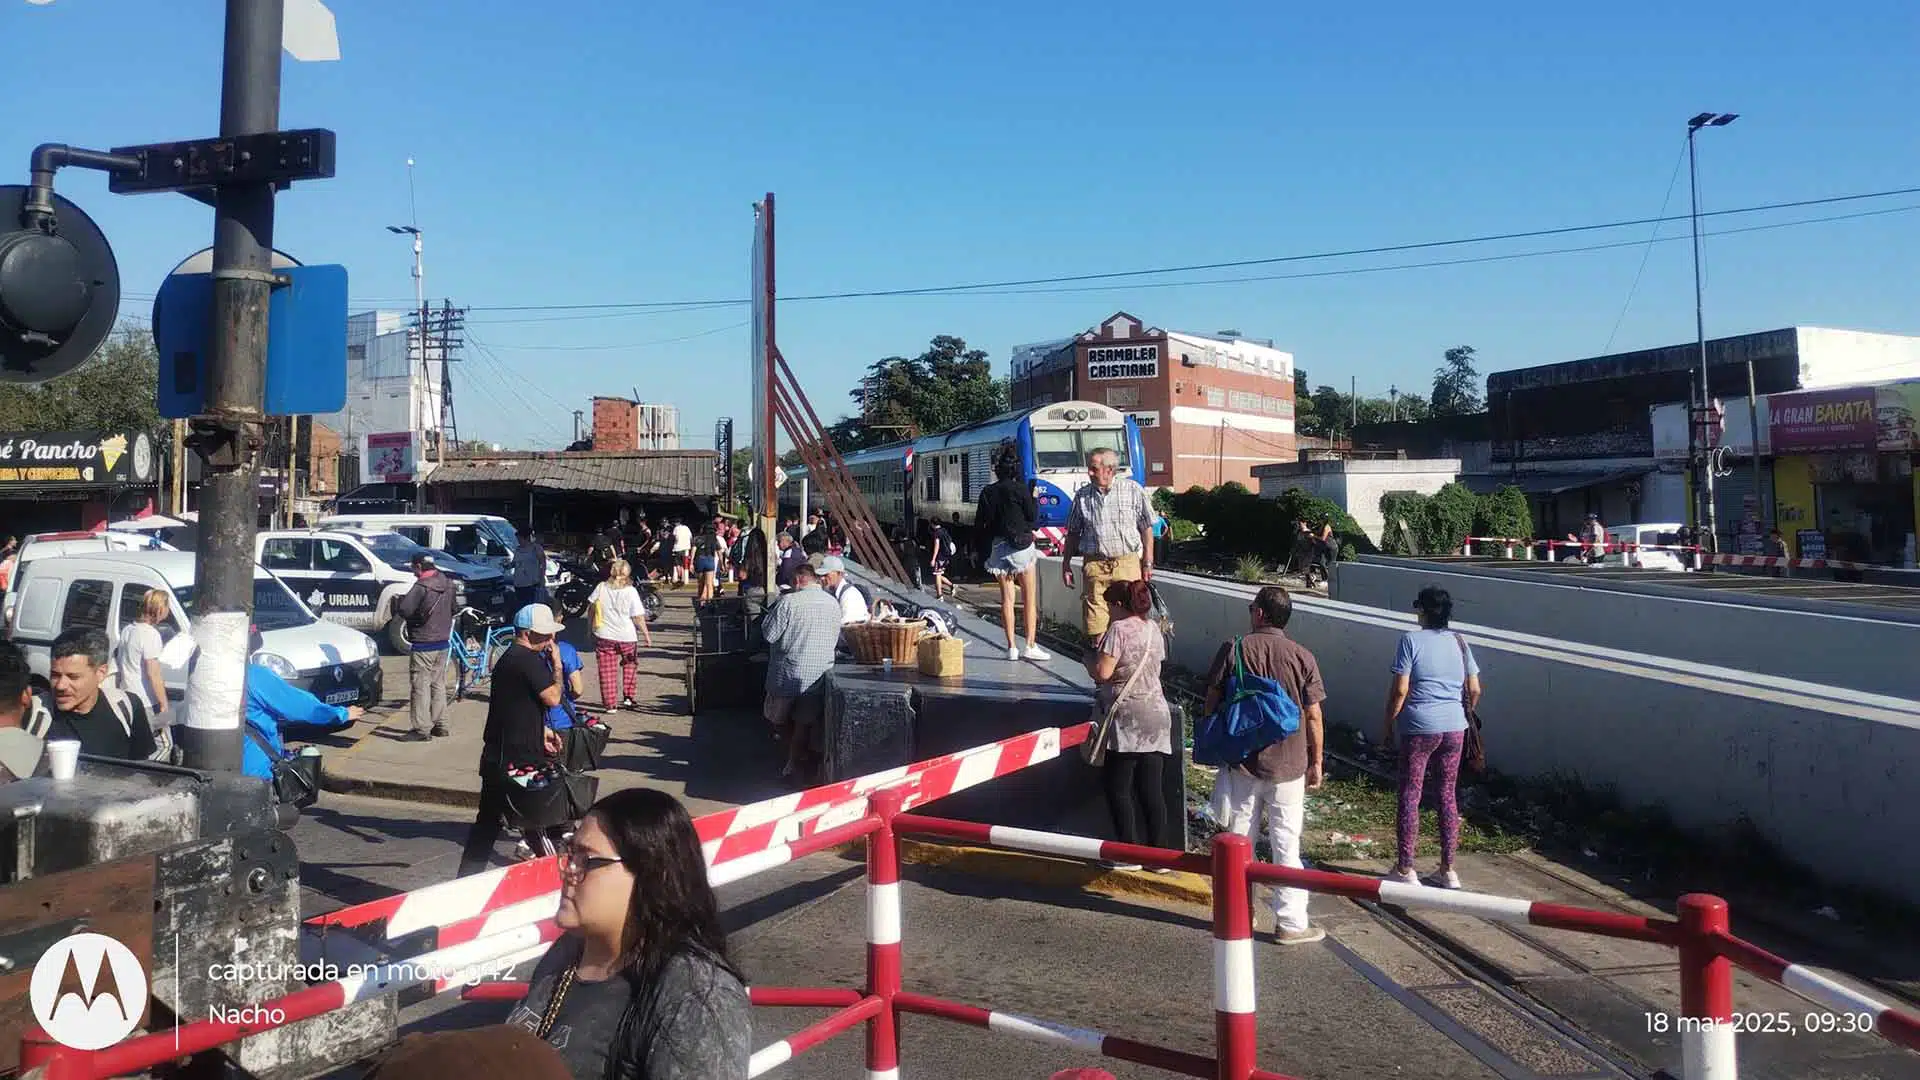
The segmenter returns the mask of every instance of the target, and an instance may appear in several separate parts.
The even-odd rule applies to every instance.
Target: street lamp
[[[1690,180],[1693,258],[1696,301],[1696,330],[1700,372],[1700,415],[1712,405],[1705,341],[1700,256],[1699,209],[1694,135],[1701,129],[1707,127],[1724,127],[1737,119],[1737,114],[1720,114],[1705,112],[1690,118],[1687,127],[1688,153]],[[1707,449],[1703,444],[1698,460],[1700,483],[1699,491],[1704,495],[1704,524],[1710,547],[1717,551],[1716,516],[1712,465]],[[1753,399],[1753,372],[1750,359],[1748,365],[1750,424],[1757,418],[1757,407]],[[1758,477],[1758,431],[1750,433],[1753,444],[1756,500],[1760,497]]]

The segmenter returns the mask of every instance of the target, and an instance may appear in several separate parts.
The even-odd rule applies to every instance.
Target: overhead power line
[[[946,294],[1020,287],[1098,281],[1396,253],[1485,243],[1542,238],[1690,220],[1687,215],[1650,217],[1455,238],[1145,269],[910,288],[865,290],[780,296],[782,303]],[[473,306],[474,311],[501,312],[564,312],[617,311],[747,304],[748,297],[721,299],[566,304]],[[1920,186],[1765,204],[1703,212],[1702,219],[1808,207],[1920,193]]]

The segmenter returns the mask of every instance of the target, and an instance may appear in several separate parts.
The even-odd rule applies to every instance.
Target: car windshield
[[[362,537],[364,544],[380,560],[395,568],[408,569],[416,556],[422,554],[435,554],[423,546],[397,533],[385,532]]]
[[[314,622],[315,618],[279,579],[271,576],[255,578],[253,606],[253,625],[263,632],[304,627]],[[182,607],[193,617],[198,614],[194,604],[196,593],[194,586],[180,586],[173,590]]]
[[[1033,435],[1036,468],[1040,471],[1085,469],[1087,455],[1097,449],[1109,449],[1116,455],[1119,470],[1125,474],[1129,468],[1124,430],[1116,429],[1091,429],[1082,431],[1064,430],[1034,430]]]
[[[496,540],[509,552],[516,551],[519,545],[518,533],[511,524],[503,520],[488,518],[483,518],[480,522],[481,526],[491,532]]]

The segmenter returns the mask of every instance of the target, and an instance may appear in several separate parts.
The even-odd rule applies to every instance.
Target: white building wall
[[[342,435],[350,447],[364,434],[405,431],[420,433],[439,430],[442,410],[442,380],[439,359],[423,365],[408,312],[370,311],[348,316],[347,401],[341,411],[314,417],[317,421]]]
[[[1411,492],[1430,496],[1460,476],[1461,462],[1456,459],[1311,462],[1305,472],[1281,472],[1259,476],[1260,498],[1279,499],[1288,489],[1299,488],[1312,495],[1328,499],[1346,511],[1374,543],[1380,544],[1385,523],[1380,507],[1381,498],[1391,492]]]
[[[1223,367],[1231,370],[1291,381],[1294,371],[1294,358],[1292,354],[1261,343],[1240,339],[1227,341],[1177,332],[1168,332],[1169,352],[1174,355],[1184,354],[1192,358],[1197,365]]]
[[[1920,337],[1816,327],[1797,327],[1801,389],[1815,389],[1920,377]]]

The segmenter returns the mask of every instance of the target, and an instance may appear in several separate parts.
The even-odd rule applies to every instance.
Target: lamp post
[[[1704,330],[1702,281],[1700,267],[1699,209],[1694,135],[1703,127],[1724,127],[1737,119],[1737,114],[1719,114],[1708,112],[1696,115],[1688,121],[1687,131],[1690,184],[1693,262],[1696,306],[1696,331],[1699,362],[1700,395],[1698,416],[1712,405]],[[1702,519],[1711,549],[1717,551],[1717,528],[1711,456],[1702,439],[1697,465],[1700,482],[1698,489],[1704,500]],[[1751,432],[1754,453],[1755,499],[1759,499],[1758,466],[1758,430]],[[1757,407],[1753,400],[1753,373],[1750,359],[1748,365],[1750,422],[1757,416]]]

